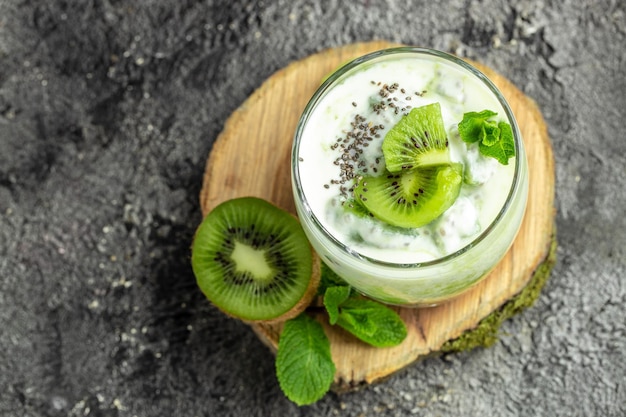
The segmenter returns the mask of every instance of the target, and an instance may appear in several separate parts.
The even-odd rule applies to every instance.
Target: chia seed
[[[376,157],[375,162],[368,165],[362,156],[365,150],[374,139],[381,137],[380,131],[384,129],[384,124],[376,124],[360,114],[356,114],[351,122],[350,127],[343,132],[343,136],[336,138],[335,142],[329,147],[333,151],[338,152],[337,158],[332,162],[339,168],[338,175],[331,179],[324,187],[329,188],[329,184],[333,185],[354,182],[370,171],[377,173],[380,167],[381,157]],[[395,95],[400,93],[406,102],[411,99],[404,88],[400,88],[397,82],[389,84],[371,80],[370,84],[377,87],[379,100],[374,100],[370,107],[373,113],[379,115],[383,112],[389,112],[393,114],[405,114],[411,106],[400,107],[396,103],[400,99]],[[339,186],[339,194],[344,200],[350,198],[353,191],[354,186],[349,187]],[[357,102],[351,102],[352,107],[358,107]],[[415,95],[422,95],[416,91]]]

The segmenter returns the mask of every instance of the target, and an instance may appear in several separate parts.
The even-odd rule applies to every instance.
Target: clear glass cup
[[[528,177],[526,156],[521,135],[512,111],[498,89],[488,78],[475,68],[457,57],[435,50],[412,47],[400,47],[375,52],[354,60],[340,68],[324,81],[306,106],[297,127],[293,144],[291,164],[293,193],[299,218],[312,245],[325,263],[347,282],[364,295],[389,304],[408,306],[420,306],[435,305],[459,295],[477,283],[489,273],[504,256],[514,240],[519,229],[525,211],[528,188]],[[415,262],[388,260],[363,254],[331,230],[321,218],[323,214],[314,210],[311,204],[318,196],[303,189],[303,178],[307,175],[325,175],[332,167],[319,166],[313,171],[304,169],[303,164],[307,155],[302,154],[301,146],[305,136],[312,141],[316,135],[306,134],[307,129],[316,129],[312,121],[316,112],[350,111],[346,108],[330,109],[324,99],[340,85],[347,85],[350,78],[365,68],[394,61],[399,59],[406,59],[429,65],[453,67],[465,76],[477,81],[487,94],[496,99],[504,113],[504,119],[511,125],[515,143],[515,157],[508,162],[513,165],[513,177],[510,188],[498,191],[506,194],[506,198],[493,219],[473,240],[451,253],[435,259]]]

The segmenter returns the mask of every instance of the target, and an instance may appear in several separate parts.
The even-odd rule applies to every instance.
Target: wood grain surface
[[[513,245],[503,260],[483,281],[453,300],[432,308],[396,308],[409,329],[408,338],[398,347],[381,349],[368,346],[335,327],[329,326],[324,314],[316,314],[331,341],[332,356],[336,366],[335,387],[340,390],[369,383],[389,375],[431,352],[438,351],[444,343],[475,327],[483,319],[524,288],[537,268],[547,257],[552,239],[554,224],[554,161],[545,123],[536,104],[505,78],[479,63],[471,62],[497,85],[508,102],[518,122],[524,141],[529,164],[530,185],[527,209],[520,231]],[[325,76],[346,61],[369,52],[397,45],[381,41],[355,44],[327,50],[293,63],[271,76],[230,116],[215,143],[207,163],[200,198],[201,206],[204,216],[219,203],[232,198],[244,196],[262,197],[295,214],[290,175],[290,156],[292,141],[298,120],[305,106]],[[271,348],[276,350],[281,325],[253,325],[254,332]]]

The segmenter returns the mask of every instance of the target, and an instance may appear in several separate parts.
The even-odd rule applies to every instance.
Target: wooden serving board
[[[527,210],[519,233],[510,251],[485,280],[453,300],[431,308],[396,308],[408,327],[408,336],[401,345],[391,348],[373,348],[357,340],[337,327],[329,326],[323,313],[316,313],[317,319],[322,323],[331,342],[331,352],[337,369],[334,388],[340,390],[369,383],[393,373],[427,354],[440,350],[444,343],[457,338],[464,332],[475,327],[483,319],[524,288],[537,268],[547,259],[554,232],[554,163],[550,142],[542,116],[535,103],[506,79],[485,66],[471,62],[497,85],[509,103],[521,129],[529,162],[530,186]],[[398,45],[380,41],[356,44],[330,49],[293,63],[271,76],[230,116],[215,143],[207,163],[200,200],[204,216],[221,201],[243,196],[262,197],[295,214],[290,175],[290,156],[292,141],[298,120],[305,106],[325,76],[346,61],[373,51]],[[281,325],[253,325],[254,332],[274,351],[277,346]]]

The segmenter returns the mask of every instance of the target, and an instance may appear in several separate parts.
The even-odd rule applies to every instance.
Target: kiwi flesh
[[[198,228],[192,246],[191,264],[199,287],[209,301],[228,315],[249,322],[279,322],[295,317],[309,305],[315,295],[320,277],[320,260],[313,251],[299,222],[294,216],[266,201],[255,197],[241,197],[223,202],[208,213]]]
[[[401,171],[444,164],[448,164],[450,160],[447,137],[441,113],[440,103],[433,103],[412,109],[410,113],[403,117],[393,128],[388,131],[383,140],[382,149],[387,170],[393,173]]]
[[[373,216],[384,222],[394,226],[405,228],[414,228],[424,226],[438,217],[450,207],[459,195],[463,176],[463,166],[459,163],[449,163],[395,173],[387,172],[379,176],[361,177],[355,185],[354,194]]]
[[[343,202],[343,206],[346,211],[358,217],[372,217],[371,213],[361,200],[357,198],[352,198]]]

